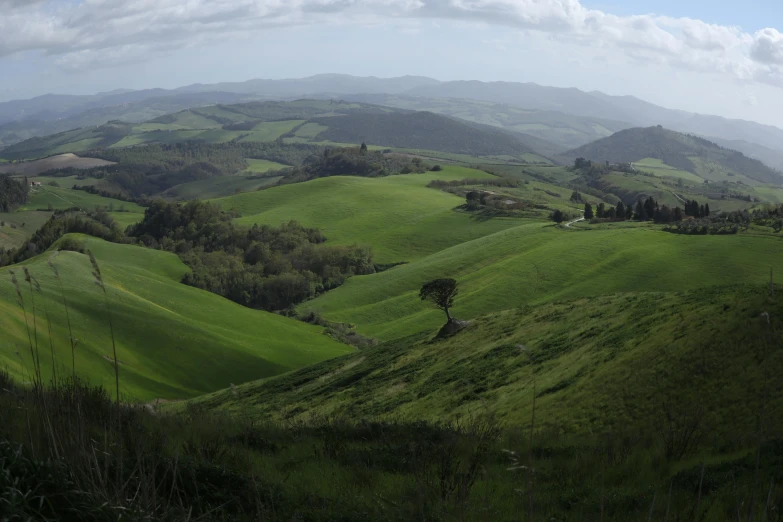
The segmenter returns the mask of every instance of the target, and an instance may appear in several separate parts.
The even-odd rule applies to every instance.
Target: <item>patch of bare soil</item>
[[[68,153],[32,161],[28,161],[16,163],[0,164],[0,174],[9,174],[31,176],[36,176],[49,170],[72,167],[72,168],[85,169],[109,165],[113,165],[115,163],[95,158],[83,158],[71,153]]]

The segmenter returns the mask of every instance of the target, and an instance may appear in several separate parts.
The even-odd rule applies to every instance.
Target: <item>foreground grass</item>
[[[236,210],[243,216],[237,220],[241,225],[266,224],[275,225],[293,219],[305,225],[321,228],[331,243],[368,245],[373,247],[376,262],[387,263],[410,261],[460,243],[496,232],[518,224],[516,219],[482,219],[452,210],[464,202],[462,198],[425,186],[432,180],[457,180],[467,178],[490,178],[490,174],[463,167],[447,167],[441,172],[392,176],[381,178],[331,177],[213,200],[225,210]]]
[[[783,302],[763,288],[729,287],[674,294],[623,294],[508,311],[479,319],[452,337],[431,342],[399,341],[281,376],[192,400],[175,410],[232,412],[250,419],[280,419],[294,425],[322,414],[335,418],[368,418],[403,423],[407,434],[417,433],[412,422],[486,418],[503,426],[463,507],[448,513],[458,520],[523,520],[737,520],[775,519],[781,496],[779,468],[783,393],[773,380],[783,369],[778,347],[783,325]],[[341,466],[320,463],[338,478],[354,464],[373,468],[379,462],[401,462],[415,442],[391,445],[393,457],[368,434],[361,438],[364,451],[352,445],[353,438],[343,433],[335,453]],[[373,485],[374,493],[401,505],[398,497],[388,496],[390,485],[369,469],[362,481]],[[332,432],[322,428],[323,445],[332,444]]]
[[[179,281],[188,269],[176,255],[135,246],[114,244],[86,236],[70,236],[94,253],[102,268],[107,284],[122,379],[121,393],[130,398],[147,400],[159,397],[171,399],[184,398],[267,375],[273,375],[350,352],[350,348],[323,335],[322,329],[269,313],[247,309],[213,294],[183,285]],[[10,279],[9,270],[16,270],[18,279],[22,280],[21,265],[0,269],[0,326],[3,332],[3,343],[0,347],[0,364],[21,381],[28,381],[32,368],[28,332],[47,355],[41,357],[45,378],[50,378],[53,365],[60,374],[70,374],[72,364],[67,320],[58,283],[47,263],[49,253],[23,263],[40,282],[42,293],[31,294],[26,283],[22,288],[27,324]],[[59,271],[68,305],[74,337],[78,340],[75,357],[80,374],[92,384],[113,383],[111,344],[106,305],[94,283],[89,260],[85,254],[62,251],[54,261]],[[49,355],[50,345],[47,311],[50,319],[55,363]]]
[[[664,399],[676,397],[678,407],[697,405],[722,414],[711,428],[715,434],[728,429],[755,429],[754,418],[765,371],[770,378],[783,366],[776,349],[783,316],[783,304],[758,287],[719,287],[683,293],[618,294],[515,309],[481,317],[453,337],[437,340],[406,338],[288,374],[193,399],[201,407],[239,412],[259,418],[304,418],[313,413],[358,417],[383,416],[436,420],[477,415],[487,410],[509,424],[528,423],[533,393],[537,394],[537,424],[569,433],[617,428],[641,420],[656,419]],[[783,392],[769,390],[770,408],[783,407]],[[731,427],[719,424],[731,418]]]
[[[467,521],[700,520],[714,522],[740,519],[779,521],[783,490],[779,485],[779,435],[766,432],[751,445],[720,454],[703,452],[672,458],[657,433],[630,428],[569,437],[540,429],[520,430],[518,426],[501,427],[490,414],[454,423],[438,423],[318,418],[305,422],[278,423],[205,413],[196,406],[177,416],[157,414],[154,408],[116,407],[106,391],[62,380],[56,387],[20,388],[0,374],[0,496],[4,516],[14,520],[244,520],[385,521],[420,520]]]
[[[779,274],[783,269],[783,244],[778,237],[745,235],[719,236],[689,236],[666,233],[654,227],[616,227],[591,230],[564,229],[549,225],[531,223],[506,230],[455,246],[406,265],[377,274],[352,278],[345,285],[300,306],[301,311],[317,311],[330,320],[355,323],[361,333],[384,340],[394,339],[436,330],[443,322],[443,313],[418,300],[418,292],[423,282],[440,277],[451,277],[459,280],[460,290],[453,312],[459,319],[468,319],[492,312],[533,304],[573,298],[589,298],[616,292],[662,291],[670,292],[737,283],[761,284],[768,279],[770,266]]]

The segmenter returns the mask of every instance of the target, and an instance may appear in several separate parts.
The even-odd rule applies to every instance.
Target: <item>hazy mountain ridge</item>
[[[783,181],[783,175],[755,159],[750,158],[738,151],[722,147],[708,140],[696,136],[684,134],[660,127],[624,129],[608,137],[564,153],[561,157],[566,163],[580,157],[600,163],[633,163],[649,158],[657,159],[671,167],[696,174],[708,181],[717,181],[725,176],[740,180],[744,177],[755,182],[779,184]]]
[[[0,146],[9,145],[33,136],[38,136],[86,125],[99,125],[111,120],[143,121],[165,113],[205,104],[238,102],[243,95],[250,99],[293,99],[306,97],[355,99],[359,96],[400,96],[410,100],[415,98],[476,100],[536,111],[554,111],[561,120],[565,117],[578,118],[576,142],[559,142],[563,149],[580,145],[579,140],[585,141],[599,137],[579,130],[584,118],[597,120],[598,124],[613,132],[625,127],[661,125],[674,130],[734,142],[734,146],[775,167],[783,166],[783,129],[750,121],[731,119],[664,108],[631,96],[613,96],[599,92],[587,92],[574,88],[547,87],[532,83],[463,81],[442,82],[431,78],[416,76],[391,78],[357,77],[339,74],[324,74],[300,79],[264,80],[260,79],[212,84],[196,84],[170,90],[152,89],[133,91],[115,91],[88,96],[46,95],[31,99],[0,103],[0,132]],[[545,129],[522,129],[523,133],[554,142],[558,136]],[[8,123],[21,121],[40,120],[26,125]],[[759,145],[772,150],[772,155],[754,145]],[[125,104],[136,104],[130,113]],[[461,115],[442,111],[451,116]],[[613,122],[608,126],[600,122]]]

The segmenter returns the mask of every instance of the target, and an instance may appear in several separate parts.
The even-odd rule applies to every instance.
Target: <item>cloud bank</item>
[[[602,48],[614,48],[637,60],[647,60],[689,70],[727,74],[741,81],[760,82],[783,87],[783,34],[773,27],[750,33],[735,27],[709,24],[697,19],[651,15],[619,16],[585,7],[577,0],[86,0],[66,5],[50,0],[0,0],[0,57],[27,51],[38,51],[55,57],[58,65],[73,69],[105,67],[143,60],[151,53],[261,32],[273,28],[323,23],[348,25],[422,19],[476,22],[550,34],[558,40]]]

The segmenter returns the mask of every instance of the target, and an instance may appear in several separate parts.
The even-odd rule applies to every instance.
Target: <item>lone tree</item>
[[[419,296],[422,301],[429,300],[446,313],[449,323],[453,320],[448,310],[454,305],[454,300],[458,293],[457,280],[448,278],[434,280],[426,283],[421,287]]]
[[[588,219],[593,219],[594,215],[593,209],[591,204],[589,203],[585,203],[584,214],[584,218],[590,220]]]
[[[368,149],[368,148],[365,142],[362,142],[360,148],[360,152],[362,153],[366,153]]]
[[[551,218],[557,223],[561,223],[565,220],[565,216],[561,210],[557,209],[552,213]]]

